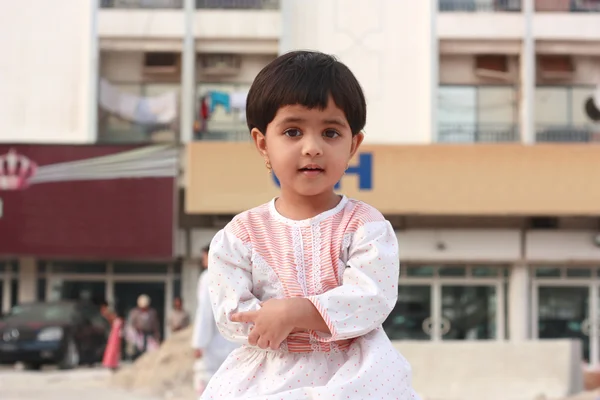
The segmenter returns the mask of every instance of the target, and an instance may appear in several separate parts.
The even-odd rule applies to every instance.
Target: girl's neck
[[[305,220],[316,216],[335,207],[340,202],[341,197],[332,191],[313,196],[302,196],[297,194],[287,193],[282,190],[281,194],[277,199],[275,203],[278,212],[283,216],[292,220]]]

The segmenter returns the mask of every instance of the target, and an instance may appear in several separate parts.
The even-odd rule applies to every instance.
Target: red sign
[[[52,258],[146,259],[168,259],[173,257],[175,190],[178,161],[177,148],[169,146],[132,146],[18,145],[0,145],[0,256],[12,256],[27,255]]]

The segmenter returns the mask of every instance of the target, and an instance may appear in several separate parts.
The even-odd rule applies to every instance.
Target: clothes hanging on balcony
[[[198,117],[194,125],[194,131],[197,133],[201,133],[207,131],[207,122],[210,117],[209,100],[209,95],[205,95],[200,98],[199,103]]]
[[[144,97],[124,92],[108,82],[106,79],[101,79],[100,84],[99,102],[101,107],[108,112],[116,115],[125,120],[140,124],[153,125],[163,125],[172,123],[177,118],[177,94],[174,90],[157,96],[149,97]]]
[[[210,113],[212,114],[219,105],[223,107],[227,113],[231,113],[230,95],[229,93],[216,91],[210,91]]]
[[[242,122],[246,120],[246,103],[248,92],[232,92],[230,96],[230,103],[232,110],[237,111],[238,119]]]

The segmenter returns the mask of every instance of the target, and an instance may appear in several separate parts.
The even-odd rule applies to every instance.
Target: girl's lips
[[[324,172],[324,170],[320,169],[301,169],[299,172],[308,177],[314,177],[318,176]]]

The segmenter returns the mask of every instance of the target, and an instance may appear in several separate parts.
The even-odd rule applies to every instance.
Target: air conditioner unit
[[[488,78],[502,80],[510,80],[509,61],[508,56],[504,55],[477,55],[475,58],[475,66],[474,71],[476,76],[483,78]]]
[[[144,54],[143,74],[146,79],[161,79],[178,78],[180,74],[180,54],[172,52],[149,52]]]
[[[230,76],[239,74],[241,69],[241,56],[237,54],[202,54],[200,57],[200,64],[202,68],[202,74],[210,76]]]
[[[595,93],[584,102],[584,107],[586,114],[592,121],[596,122],[600,122],[600,84],[596,89]]]

